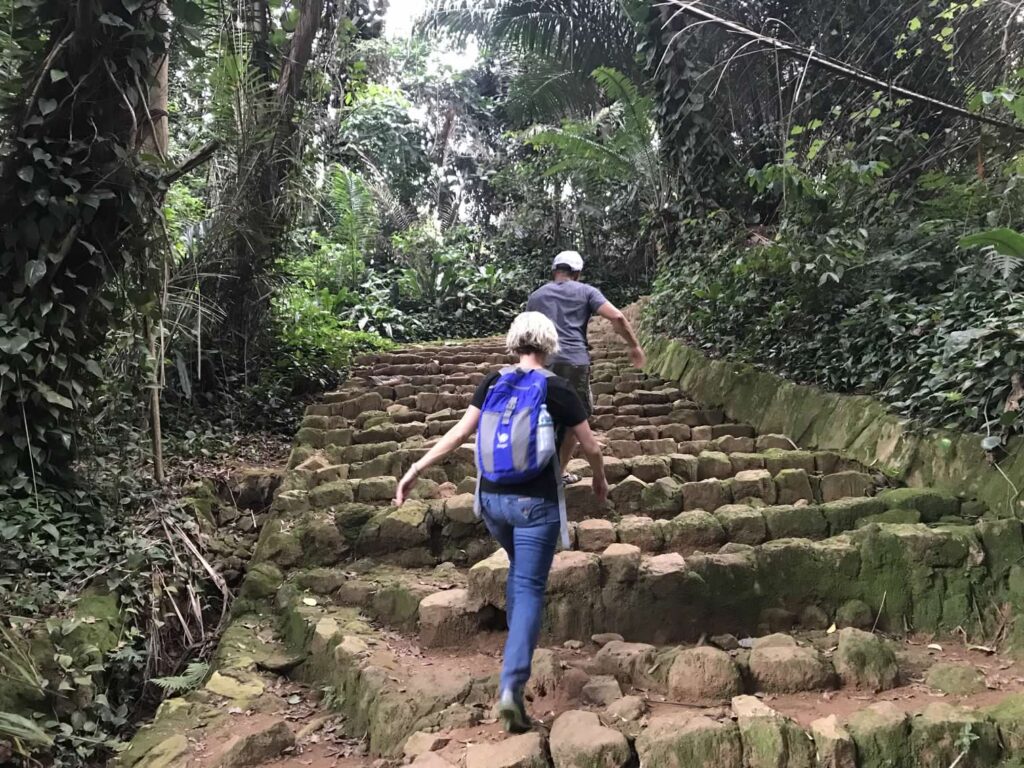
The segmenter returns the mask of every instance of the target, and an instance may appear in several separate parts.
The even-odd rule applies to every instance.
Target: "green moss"
[[[998,732],[995,724],[972,711],[952,706],[943,702],[935,702],[928,705],[925,710],[912,719],[910,746],[916,766],[948,766],[955,764],[969,768],[984,768],[997,765],[1001,752]],[[963,741],[965,733],[973,737],[965,756],[959,757],[964,749]]]
[[[921,522],[921,514],[915,509],[887,509],[889,510],[866,516],[858,521],[855,527],[862,527],[873,523],[908,524],[916,524]]]
[[[780,766],[795,768],[811,768],[816,763],[814,745],[805,732],[790,720],[780,717],[767,716],[761,717],[740,718],[739,725],[743,749],[743,763],[745,768],[776,768]]]
[[[240,591],[240,597],[252,600],[261,600],[273,597],[283,581],[283,576],[279,568],[270,562],[263,562],[250,566]]]
[[[908,747],[909,725],[905,714],[889,702],[879,702],[855,713],[847,726],[857,748],[859,768],[918,768]]]
[[[988,717],[995,723],[998,728],[1000,737],[1008,756],[1012,756],[1024,758],[1024,692],[1007,695],[1001,702],[982,711]]]
[[[896,509],[914,509],[919,511],[924,522],[935,522],[947,515],[959,516],[960,504],[959,500],[951,494],[931,488],[897,488],[884,491],[877,496],[887,510]]]
[[[831,535],[836,535],[854,529],[860,520],[884,511],[884,505],[875,498],[846,498],[821,504],[820,510],[828,525]]]
[[[120,610],[120,601],[117,595],[98,588],[90,588],[81,595],[73,610],[74,628],[59,641],[61,647],[77,660],[100,662],[105,655],[117,646],[123,629],[123,620]]]
[[[987,689],[984,674],[975,667],[966,665],[949,663],[940,663],[933,666],[927,673],[926,682],[929,687],[950,695],[967,695],[979,693]]]

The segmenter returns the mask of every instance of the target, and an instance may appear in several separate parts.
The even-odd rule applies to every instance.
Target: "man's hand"
[[[603,472],[594,475],[593,479],[592,488],[595,496],[602,504],[607,500],[608,492],[608,486],[606,478]]]
[[[647,358],[645,353],[639,345],[634,345],[629,350],[629,357],[632,365],[638,369],[641,369],[645,366]]]

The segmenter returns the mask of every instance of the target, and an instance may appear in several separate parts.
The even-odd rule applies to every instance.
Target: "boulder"
[[[623,543],[609,545],[600,556],[601,567],[606,583],[612,584],[631,583],[636,581],[642,557],[641,549],[635,545]]]
[[[867,604],[860,600],[855,599],[845,602],[838,610],[836,616],[836,624],[838,628],[851,627],[869,631],[874,623],[875,614]]]
[[[479,631],[479,604],[470,599],[468,589],[449,589],[429,595],[420,602],[418,611],[420,644],[426,647],[461,647]]]
[[[728,541],[741,544],[756,545],[764,542],[767,536],[767,528],[765,519],[760,509],[743,505],[731,504],[720,507],[713,513],[722,526]]]
[[[510,737],[498,742],[470,744],[466,752],[466,768],[550,768],[541,734],[536,731],[524,734]]]
[[[756,646],[750,656],[750,673],[757,690],[769,693],[791,693],[805,691],[831,689],[834,685],[834,674],[832,669],[816,650],[807,646]]]
[[[856,751],[852,737],[846,729],[840,725],[835,715],[831,715],[811,722],[810,729],[818,759],[817,768],[857,768]]]
[[[681,513],[672,519],[667,529],[668,537],[664,545],[666,550],[687,554],[695,552],[715,552],[726,540],[726,534],[718,518],[703,510],[692,510]]]
[[[669,455],[671,473],[675,477],[684,482],[690,482],[698,480],[698,460],[696,456],[687,454],[674,453]]]
[[[587,552],[601,552],[616,541],[616,532],[615,527],[611,521],[600,519],[588,519],[580,522],[577,527],[577,545],[580,550]]]
[[[633,458],[626,462],[633,476],[647,483],[652,483],[657,480],[670,477],[670,461],[665,457],[649,455],[644,455]]]
[[[743,751],[738,728],[734,723],[717,721],[703,715],[680,711],[653,717],[647,727],[636,739],[636,747],[641,766],[652,768],[743,768]]]
[[[821,479],[821,501],[828,502],[849,497],[866,497],[873,493],[875,486],[872,476],[865,473],[853,471],[844,471],[825,475]]]
[[[742,692],[743,685],[739,669],[731,657],[725,652],[710,646],[702,646],[680,651],[676,656],[668,673],[668,692],[671,699],[684,703],[697,704],[714,704],[726,702]]]
[[[810,505],[798,506],[790,504],[766,507],[761,510],[765,518],[768,534],[770,539],[793,538],[822,539],[828,536],[827,525],[818,507]]]
[[[898,684],[899,670],[895,653],[883,640],[873,634],[851,627],[840,630],[837,649],[833,657],[833,662],[842,685],[871,690],[876,692],[891,689]]]
[[[551,754],[555,768],[625,768],[633,756],[625,736],[617,730],[603,726],[595,713],[575,710],[563,713],[555,721],[552,727],[550,739]]]
[[[683,495],[682,484],[673,477],[663,477],[651,483],[643,490],[640,503],[640,511],[649,516],[659,518],[670,517],[676,514],[682,509]]]
[[[980,768],[997,765],[1001,755],[1000,738],[995,724],[975,711],[955,706],[945,702],[932,702],[921,712],[911,719],[910,750],[915,766],[950,766],[955,764],[967,768]],[[965,734],[970,734],[971,740],[965,747],[964,740]]]
[[[814,746],[808,734],[791,720],[782,716],[755,697],[746,695],[733,698],[731,705],[739,727],[743,749],[745,768],[816,768],[816,758]]]
[[[658,552],[664,547],[664,529],[656,524],[654,520],[649,517],[643,516],[627,515],[621,519],[618,525],[618,537],[621,543],[634,545],[644,552]]]
[[[657,657],[657,649],[652,645],[619,641],[610,641],[599,650],[594,659],[594,668],[602,674],[613,676],[623,684],[638,685],[646,681],[648,672],[655,664]]]
[[[958,516],[960,511],[960,500],[951,494],[928,488],[898,488],[886,490],[878,494],[877,499],[884,505],[885,509],[913,509],[920,512],[923,521],[927,523],[936,522],[945,516]]]
[[[271,723],[236,738],[224,753],[213,761],[212,765],[216,768],[246,768],[268,762],[279,756],[286,750],[295,746],[295,737],[284,720],[276,720]]]
[[[448,520],[467,525],[475,524],[478,520],[474,512],[474,495],[469,493],[458,494],[449,498],[445,502],[445,514]]]
[[[805,469],[784,469],[775,475],[776,495],[776,502],[781,505],[789,505],[801,500],[813,500],[814,497],[808,473]]]
[[[856,747],[859,768],[917,768],[911,757],[908,743],[909,727],[906,714],[892,703],[886,701],[875,703],[855,713],[846,725]]]
[[[683,483],[683,511],[698,509],[712,512],[731,501],[731,495],[727,487],[720,480],[711,479],[702,481]]]
[[[635,476],[630,475],[610,489],[608,497],[616,512],[620,515],[625,515],[639,510],[642,496],[647,484]]]
[[[727,454],[722,452],[712,451],[704,451],[698,455],[698,480],[715,479],[727,479],[731,477],[733,472],[732,464]]]
[[[504,610],[506,600],[506,584],[509,567],[509,562],[507,554],[503,549],[499,549],[494,554],[471,567],[468,574],[468,591],[473,600],[477,601],[484,605],[488,605]]]
[[[774,504],[777,499],[777,488],[770,472],[765,469],[756,468],[737,471],[735,476],[730,482],[733,498],[738,502],[747,499],[760,499],[769,504]]]
[[[938,663],[930,668],[926,677],[926,684],[930,687],[949,695],[968,695],[982,692],[986,690],[985,675],[975,667],[969,665],[950,663]]]
[[[613,675],[598,675],[592,677],[583,688],[581,692],[582,700],[586,703],[600,707],[604,707],[621,698],[623,694],[618,681]]]

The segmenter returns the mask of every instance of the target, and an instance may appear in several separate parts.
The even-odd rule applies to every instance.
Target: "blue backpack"
[[[477,436],[477,450],[478,474],[494,484],[515,484],[533,479],[546,469],[555,455],[555,441],[554,424],[546,408],[547,380],[553,374],[545,370],[524,370],[509,367],[502,370],[498,378],[489,390],[482,406]]]

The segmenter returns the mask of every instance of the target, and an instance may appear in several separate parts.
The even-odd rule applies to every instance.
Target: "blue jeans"
[[[532,657],[540,632],[547,581],[560,532],[559,508],[557,503],[538,498],[483,492],[481,496],[481,512],[486,527],[507,553],[510,565],[506,589],[506,610],[508,631],[500,683],[500,691],[511,690],[520,695],[530,676]]]

